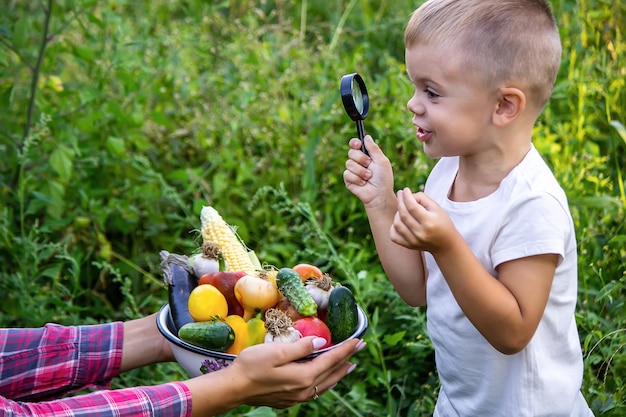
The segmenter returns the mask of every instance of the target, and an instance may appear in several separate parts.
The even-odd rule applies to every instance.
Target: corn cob
[[[246,248],[230,226],[226,223],[218,212],[212,206],[204,206],[201,211],[200,219],[201,221],[201,234],[204,242],[209,242],[219,249],[224,259],[227,271],[243,271],[248,274],[255,275],[256,271]]]

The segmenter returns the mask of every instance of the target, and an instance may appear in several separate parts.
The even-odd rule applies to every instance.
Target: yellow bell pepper
[[[265,337],[266,331],[263,320],[259,317],[254,317],[247,321],[245,321],[243,317],[238,315],[230,315],[225,318],[225,322],[231,326],[235,334],[235,338],[234,343],[224,352],[227,353],[237,355],[245,348],[253,345],[263,343]]]

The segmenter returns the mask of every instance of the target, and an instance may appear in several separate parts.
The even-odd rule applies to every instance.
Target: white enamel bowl
[[[199,347],[186,342],[180,339],[177,334],[171,318],[169,305],[165,304],[160,310],[157,317],[157,324],[158,328],[162,334],[169,342],[176,360],[191,378],[206,373],[212,372],[223,368],[229,366],[236,357],[236,355],[214,351]],[[368,327],[368,321],[365,313],[360,306],[357,306],[358,316],[358,321],[357,328],[353,334],[348,340],[361,337]],[[341,344],[341,343],[315,352],[303,359],[310,359]]]

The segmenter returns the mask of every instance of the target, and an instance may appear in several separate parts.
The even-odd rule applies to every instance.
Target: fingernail
[[[334,384],[327,389],[330,390],[331,390],[337,386],[337,383]]]
[[[355,347],[355,351],[358,352],[362,350],[367,344],[364,340],[360,340]]]
[[[315,350],[319,350],[321,348],[327,343],[326,339],[319,337],[317,337],[313,339],[312,343]]]
[[[348,369],[347,374],[349,374],[353,372],[357,365],[355,364],[351,364],[349,368]]]

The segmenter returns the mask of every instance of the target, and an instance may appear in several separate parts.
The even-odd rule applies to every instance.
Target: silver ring
[[[318,393],[318,389],[317,385],[315,386],[314,387],[314,394],[312,398],[314,400],[318,399],[319,397]]]

